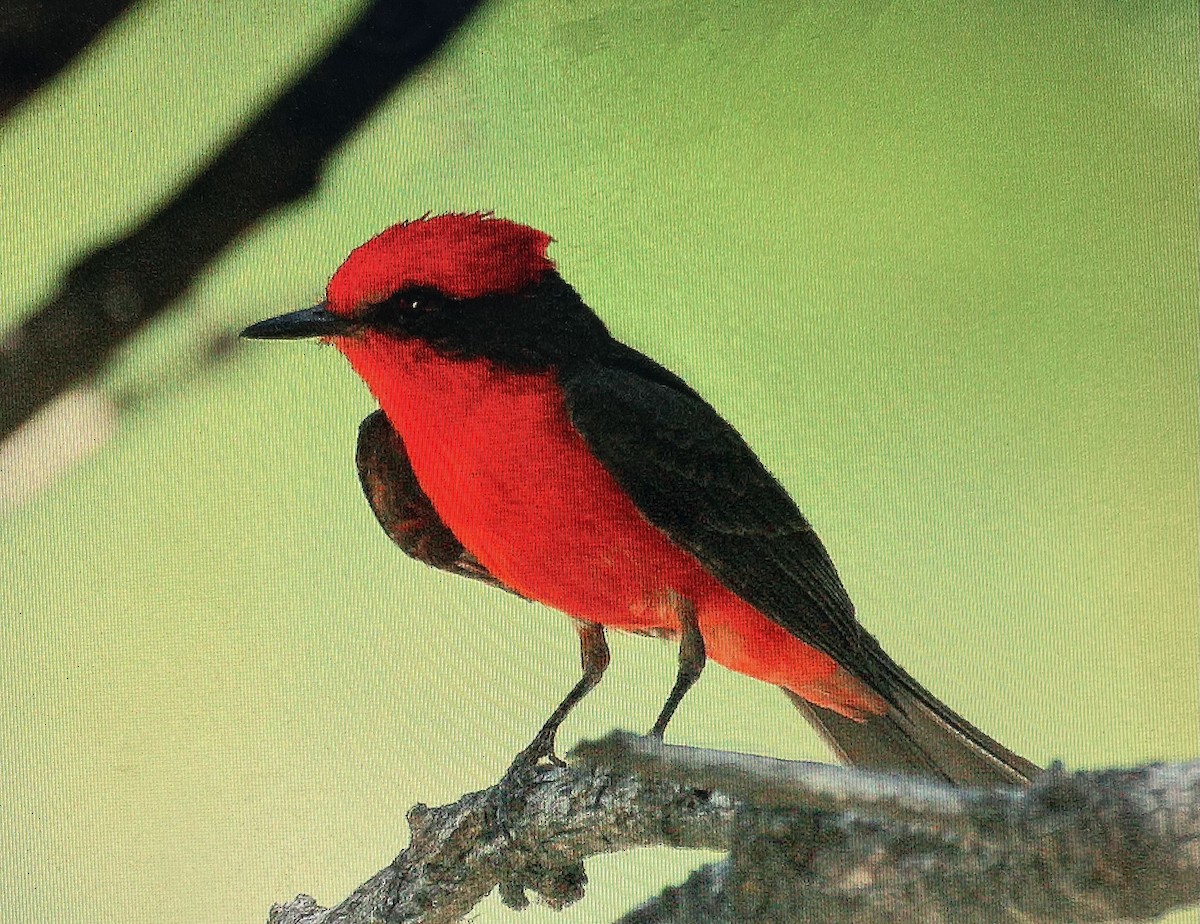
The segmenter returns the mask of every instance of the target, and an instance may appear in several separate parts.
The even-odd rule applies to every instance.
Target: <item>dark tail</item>
[[[1041,769],[987,736],[933,696],[882,651],[873,640],[871,685],[892,704],[886,715],[872,715],[860,723],[810,703],[788,690],[783,690],[844,763],[854,766],[926,776],[963,786],[1027,785]]]

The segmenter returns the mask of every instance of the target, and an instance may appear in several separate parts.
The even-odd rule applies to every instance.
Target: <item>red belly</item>
[[[810,698],[859,699],[862,691],[856,682],[840,694],[842,672],[831,658],[804,643],[725,588],[700,563],[649,522],[591,453],[569,422],[562,394],[552,374],[512,373],[481,361],[449,360],[418,344],[398,344],[374,334],[339,344],[373,391],[404,441],[418,479],[445,523],[492,574],[516,591],[579,618],[620,629],[677,632],[679,623],[670,601],[677,595],[693,603],[710,658],[734,670],[788,688]],[[388,378],[380,385],[379,367],[389,368]]]

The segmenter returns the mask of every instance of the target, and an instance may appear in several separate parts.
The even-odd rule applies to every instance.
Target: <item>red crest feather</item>
[[[327,289],[327,300],[331,310],[348,315],[361,305],[377,302],[407,288],[432,288],[454,298],[471,298],[494,293],[511,294],[536,281],[555,265],[545,254],[551,238],[539,230],[485,213],[450,213],[395,224],[352,251],[330,280]]]

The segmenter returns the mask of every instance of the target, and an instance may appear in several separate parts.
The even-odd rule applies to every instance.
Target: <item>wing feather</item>
[[[436,513],[432,503],[417,481],[402,440],[380,409],[368,416],[360,425],[356,458],[361,484],[367,500],[380,525],[391,539],[411,557],[436,568],[506,589],[462,544]]]
[[[855,619],[853,605],[821,541],[794,502],[733,427],[680,378],[633,349],[615,341],[601,356],[563,368],[559,373],[571,420],[597,457],[649,519],[681,547],[697,557],[720,582],[796,636],[840,661],[870,640]]]

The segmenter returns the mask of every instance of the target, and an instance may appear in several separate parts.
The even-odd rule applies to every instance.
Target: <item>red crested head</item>
[[[395,224],[355,249],[334,274],[327,287],[328,307],[337,314],[350,314],[363,305],[378,302],[408,288],[433,289],[451,298],[468,299],[490,294],[512,294],[535,282],[555,266],[545,253],[552,238],[539,230],[483,213],[466,214],[450,213]]]

